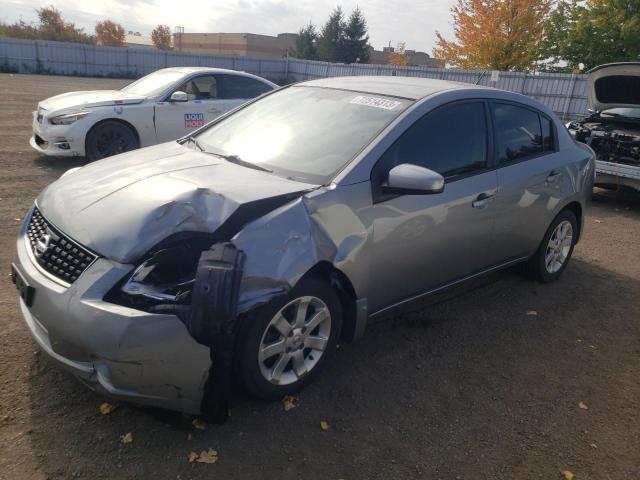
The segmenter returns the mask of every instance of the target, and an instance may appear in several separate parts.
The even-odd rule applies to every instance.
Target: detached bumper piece
[[[218,243],[202,253],[198,265],[192,296],[191,310],[185,321],[188,331],[197,342],[209,347],[211,360],[210,372],[204,388],[201,411],[211,422],[224,423],[228,417],[233,353],[235,341],[235,327],[240,283],[244,261],[244,254],[231,243]]]

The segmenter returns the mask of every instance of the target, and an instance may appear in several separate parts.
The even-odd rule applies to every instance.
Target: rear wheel
[[[319,279],[311,278],[304,280],[285,297],[269,304],[253,317],[247,319],[240,339],[239,360],[240,375],[247,390],[255,396],[268,400],[274,400],[298,391],[310,383],[316,378],[335,349],[340,332],[342,320],[341,307],[338,297],[331,287]]]
[[[121,122],[112,120],[108,120],[98,124],[92,128],[87,136],[86,143],[86,156],[91,161],[97,160],[121,153],[139,148],[139,142],[136,133],[132,128]]]
[[[544,283],[550,282],[556,280],[562,273],[570,260],[577,237],[577,220],[575,214],[569,210],[564,210],[555,218],[546,233],[537,252],[529,261],[526,265],[526,272],[532,277]]]

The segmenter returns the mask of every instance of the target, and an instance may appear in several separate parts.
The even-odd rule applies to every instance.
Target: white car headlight
[[[82,112],[77,112],[66,114],[56,116],[49,119],[49,123],[56,125],[68,125],[73,123],[89,114],[89,112],[81,111]]]

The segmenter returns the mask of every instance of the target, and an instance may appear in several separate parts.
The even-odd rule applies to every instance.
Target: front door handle
[[[549,183],[553,183],[560,177],[561,173],[562,172],[557,171],[553,170],[555,171],[551,171],[549,175],[547,176],[546,181]]]
[[[477,197],[472,203],[473,208],[482,209],[486,207],[488,203],[489,203],[493,200],[494,196],[493,194],[484,193],[480,193]]]

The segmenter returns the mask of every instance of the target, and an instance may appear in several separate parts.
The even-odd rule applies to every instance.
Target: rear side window
[[[409,163],[425,167],[437,172],[449,179],[487,168],[487,126],[483,102],[466,102],[443,106],[421,118],[404,133],[384,155],[381,162],[386,172],[395,166],[404,163]]]
[[[543,148],[541,124],[539,114],[532,110],[509,104],[493,103],[492,107],[499,164],[508,163],[543,153]],[[551,136],[549,124],[549,138]]]
[[[269,85],[257,80],[248,77],[229,75],[223,75],[223,99],[252,99],[273,89]]]

